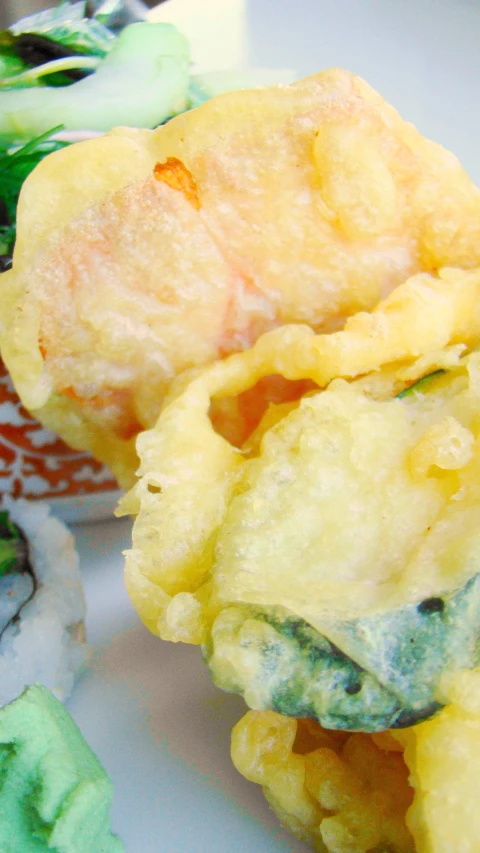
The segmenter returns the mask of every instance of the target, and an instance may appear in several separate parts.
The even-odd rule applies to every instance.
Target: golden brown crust
[[[175,157],[167,157],[166,161],[162,163],[156,163],[154,169],[154,175],[156,179],[162,181],[172,188],[183,193],[185,197],[192,205],[196,210],[200,210],[200,201],[198,197],[197,187],[192,174],[186,167],[182,161]]]

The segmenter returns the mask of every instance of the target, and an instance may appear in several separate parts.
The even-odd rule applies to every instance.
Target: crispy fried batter
[[[212,418],[211,402],[234,398],[258,387],[261,379],[279,374],[296,382],[308,379],[321,386],[336,377],[349,377],[374,368],[358,359],[378,354],[377,367],[387,364],[386,372],[369,378],[367,389],[360,381],[356,392],[386,400],[424,373],[448,365],[448,351],[438,351],[451,341],[463,341],[469,321],[478,333],[470,336],[469,344],[480,344],[480,324],[474,307],[480,305],[480,273],[459,273],[457,278],[429,279],[431,301],[438,309],[426,344],[432,360],[423,358],[415,323],[418,310],[414,279],[399,288],[371,315],[364,315],[373,322],[364,338],[348,328],[332,335],[316,335],[306,326],[285,326],[261,337],[251,349],[176,380],[156,427],[141,434],[136,442],[141,462],[138,483],[122,501],[122,512],[138,515],[134,529],[134,549],[127,555],[126,584],[135,605],[149,629],[167,639],[203,642],[207,623],[215,617],[209,609],[209,585],[203,586],[214,561],[212,549],[242,470],[250,470],[246,460],[262,455],[263,436],[296,407],[303,388],[299,382],[297,400],[284,388],[284,402],[270,407],[257,429],[249,411],[250,436],[239,454],[240,439],[232,442],[231,423],[225,432],[221,420]],[[275,606],[301,598],[301,617],[314,620],[313,596],[292,572],[287,548],[281,558],[274,549],[270,565],[271,590],[275,590]],[[412,473],[422,470],[419,483],[413,484],[405,471],[405,482],[392,488],[400,499],[404,489],[416,491],[405,502],[417,524],[429,504],[420,482],[430,489],[431,481],[425,478],[425,456],[429,452],[426,446],[411,457]],[[287,502],[282,511],[289,517],[289,533],[302,548],[304,519],[308,517],[316,531],[315,512],[304,505],[309,500],[305,487],[300,486],[297,510]],[[399,535],[401,540],[384,542],[370,558],[376,565],[384,552],[399,554],[406,545],[404,532],[392,522],[385,525],[389,536]],[[280,564],[289,590],[282,601],[278,598]],[[337,514],[343,533],[337,547],[347,546],[343,507]],[[388,445],[396,434],[395,417],[386,431]],[[317,556],[306,551],[314,576],[318,568]],[[349,396],[351,411],[346,407],[342,423],[354,415],[353,396]],[[328,593],[315,582],[316,595],[323,601]],[[235,554],[247,554],[247,542],[239,542]],[[245,535],[254,548],[255,533],[247,526]],[[360,608],[362,599],[357,589],[354,604]],[[250,593],[249,571],[242,576]],[[308,423],[308,407],[304,407],[305,430]],[[259,420],[265,408],[258,403]],[[429,573],[424,576],[428,596]],[[239,433],[245,440],[245,422]],[[419,355],[417,375],[413,362]],[[229,572],[221,570],[220,577],[227,578]],[[368,489],[369,473],[362,488]],[[421,289],[427,282],[420,276]],[[230,569],[236,561],[231,554]],[[418,592],[418,583],[411,588]]]
[[[269,803],[285,826],[322,853],[363,853],[367,851],[388,849],[400,853],[450,853],[455,850],[477,853],[480,843],[480,825],[477,790],[478,768],[480,760],[479,670],[454,676],[449,687],[449,704],[436,718],[400,732],[371,735],[327,731],[311,721],[290,719],[271,712],[248,711],[232,732],[232,758],[237,769],[248,779],[261,785]]]
[[[384,734],[382,747],[378,747],[371,735],[328,731],[307,720],[294,720],[272,712],[249,711],[232,730],[232,759],[239,772],[251,781],[261,785],[269,803],[285,826],[320,853],[369,853],[374,850],[391,850],[397,853],[416,853],[413,839],[405,824],[405,815],[414,795],[408,784],[408,773],[399,744],[390,737],[388,743]],[[427,848],[418,848],[418,852],[426,853]]]
[[[407,332],[400,351],[394,321],[388,332],[397,361],[357,382],[334,381],[324,393],[287,387],[284,404],[278,398],[240,452],[214,430],[208,411],[211,398],[241,394],[275,372],[324,379],[324,361],[307,356],[336,339],[327,369],[346,369],[351,330],[317,338],[309,329],[289,326],[266,335],[251,349],[177,381],[155,428],[139,436],[140,481],[123,501],[124,510],[136,515],[132,550],[127,554],[126,583],[133,602],[149,629],[166,639],[199,643],[217,685],[243,694],[251,708],[281,710],[250,711],[233,731],[232,757],[241,774],[263,786],[267,799],[287,828],[322,853],[364,853],[387,850],[397,853],[478,853],[480,842],[477,782],[480,759],[480,671],[478,665],[478,583],[480,432],[480,352],[460,357],[466,346],[460,344],[413,359]],[[435,679],[435,702],[426,721],[399,731],[331,731],[304,717],[325,714],[330,702],[339,702],[338,728],[367,728],[377,700],[367,677],[375,669],[382,690],[399,664],[411,676],[422,657],[431,661]],[[478,273],[439,282],[438,326],[428,344],[433,348],[448,330],[449,338],[464,337],[469,315],[479,300],[467,295]],[[372,317],[377,318],[369,340],[374,351],[390,314],[410,326],[416,311],[411,282],[397,289]],[[455,591],[477,589],[464,610]],[[359,662],[353,683],[344,672],[347,658]],[[330,682],[325,661],[336,655],[334,677]],[[457,614],[456,634],[443,643],[442,634],[453,626]],[[364,696],[362,717],[354,717],[354,704]],[[454,299],[446,299],[443,287],[450,280]],[[408,686],[424,690],[423,677]],[[365,618],[358,630],[352,630],[360,613]],[[401,691],[400,679],[395,678],[395,698]],[[385,617],[385,635],[377,630]],[[467,665],[462,656],[474,652]]]
[[[125,437],[153,424],[170,381],[183,370],[250,346],[262,333],[282,323],[306,323],[319,332],[341,328],[348,316],[369,310],[409,276],[423,271],[435,275],[442,265],[471,269],[480,265],[480,195],[453,156],[422,137],[361,80],[344,71],[331,70],[291,85],[225,94],[153,131],[118,130],[100,139],[72,146],[45,159],[25,183],[18,214],[18,238],[12,272],[1,277],[2,353],[25,405],[74,445],[93,449],[125,480],[131,472],[132,445]],[[366,351],[369,321],[361,313],[358,330],[362,369],[376,367],[377,353]],[[422,322],[422,299],[411,335],[411,349],[422,350],[427,318]]]

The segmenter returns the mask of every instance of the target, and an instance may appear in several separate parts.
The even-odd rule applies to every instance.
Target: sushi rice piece
[[[87,651],[84,627],[85,605],[78,558],[75,548],[73,536],[62,522],[51,516],[48,505],[40,502],[31,503],[4,496],[0,503],[0,707],[17,698],[26,686],[36,682],[48,687],[62,702],[71,693],[76,673],[86,660]]]

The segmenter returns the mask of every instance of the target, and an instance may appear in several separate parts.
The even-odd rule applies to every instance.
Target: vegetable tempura
[[[477,853],[480,845],[480,824],[478,808],[478,770],[480,761],[479,670],[455,675],[444,686],[447,705],[436,717],[411,728],[373,735],[328,731],[312,721],[288,718],[269,711],[249,711],[232,732],[232,758],[237,769],[250,780],[261,784],[269,803],[285,826],[320,853],[368,853],[384,851],[391,853]]]
[[[440,351],[409,365],[406,361],[349,384],[337,379],[325,391],[311,390],[295,401],[270,405],[239,451],[215,430],[209,416],[210,398],[244,391],[275,368],[315,380],[315,336],[297,327],[285,327],[260,339],[253,349],[211,367],[183,387],[164,410],[155,428],[139,436],[140,481],[123,500],[123,509],[138,515],[133,534],[134,549],[127,556],[127,587],[142,618],[152,630],[167,639],[203,643],[204,654],[216,682],[225,689],[240,692],[251,707],[316,719],[326,728],[374,731],[411,725],[439,710],[438,685],[443,673],[480,665],[480,586],[475,568],[480,508],[478,494],[480,400],[477,375],[480,363],[478,352],[459,359],[460,346]]]
[[[73,146],[44,160],[26,182],[19,205],[17,245],[12,270],[1,277],[2,354],[26,407],[76,447],[87,448],[111,466],[123,484],[129,481],[136,462],[132,438],[155,422],[163,396],[178,373],[251,345],[261,333],[283,323],[306,323],[320,332],[341,327],[349,315],[369,310],[409,276],[451,265],[469,270],[480,264],[480,195],[453,156],[422,137],[362,81],[345,71],[331,70],[295,84],[224,94],[154,131],[119,130],[103,138]],[[431,304],[450,299],[449,287],[433,285]],[[236,414],[221,412],[236,431]]]
[[[263,786],[267,798],[285,825],[321,853],[449,853],[454,850],[477,853],[480,843],[476,787],[480,762],[480,621],[479,547],[480,543],[480,351],[467,352],[462,339],[479,344],[476,289],[480,274],[447,272],[446,279],[456,297],[437,314],[438,324],[423,341],[430,350],[416,359],[405,345],[420,340],[408,300],[423,275],[398,288],[378,311],[362,319],[370,333],[362,338],[358,317],[349,321],[344,331],[318,337],[303,327],[287,326],[263,336],[252,349],[177,381],[155,428],[139,436],[140,480],[123,501],[123,509],[137,516],[126,566],[127,590],[146,625],[165,639],[202,644],[204,658],[218,686],[241,694],[252,709],[233,731],[232,758],[242,774]],[[240,447],[232,446],[209,417],[211,399],[247,395],[275,372],[291,379],[285,402],[265,400]],[[335,378],[324,391],[314,385],[328,376],[354,372],[355,357],[377,357],[379,368],[389,345],[394,356],[384,367],[351,382]],[[403,296],[402,318],[410,318],[403,338],[394,321]],[[449,325],[451,346],[434,349]],[[470,323],[463,311],[470,286]],[[313,383],[302,390],[299,379]]]

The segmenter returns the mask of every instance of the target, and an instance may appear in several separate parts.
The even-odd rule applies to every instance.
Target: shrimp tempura
[[[251,346],[261,333],[283,323],[304,323],[321,332],[341,328],[349,315],[370,310],[410,275],[450,266],[469,269],[480,265],[480,195],[453,155],[423,137],[363,81],[344,71],[330,70],[294,84],[227,93],[153,131],[117,130],[102,138],[71,146],[45,159],[25,182],[18,213],[18,238],[12,271],[0,277],[2,354],[26,407],[76,447],[87,448],[112,467],[121,482],[127,482],[136,463],[132,440],[140,430],[153,424],[172,379],[184,370]]]

